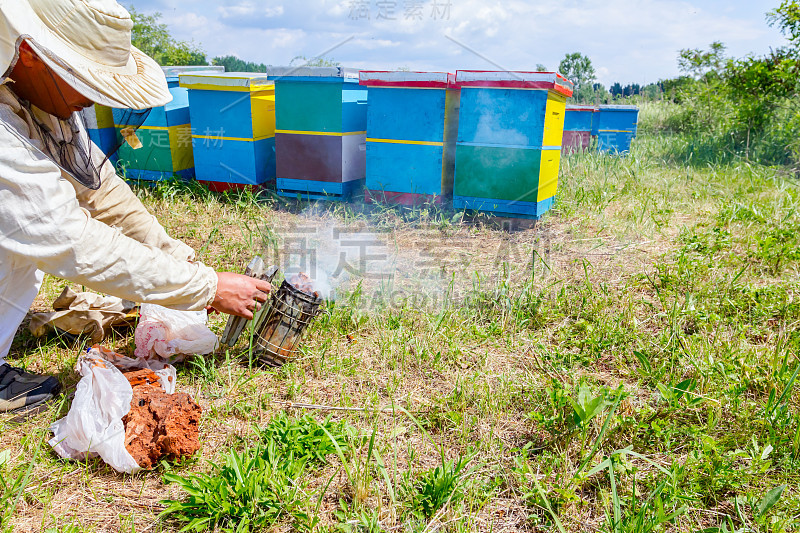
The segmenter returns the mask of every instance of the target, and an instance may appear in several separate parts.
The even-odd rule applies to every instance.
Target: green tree
[[[186,65],[207,65],[206,53],[193,42],[178,41],[172,37],[166,24],[160,22],[161,13],[155,13],[151,15],[146,15],[138,12],[130,5],[128,9],[133,22],[131,37],[132,44],[153,59],[162,66],[171,65],[177,66]]]
[[[773,124],[775,115],[778,110],[796,102],[799,95],[798,88],[800,81],[800,67],[794,51],[785,48],[773,51],[766,57],[747,57],[730,61],[725,71],[725,89],[730,100],[736,103],[734,107],[736,122],[740,127],[740,142],[744,143],[745,155],[749,158],[753,138],[762,136]]]
[[[548,68],[544,65],[540,63],[539,62],[536,66],[536,71],[539,72],[548,72]]]
[[[595,83],[592,85],[593,91],[593,95],[586,101],[595,104],[600,104],[609,102],[613,97],[610,92],[606,89],[604,85],[600,83]]]
[[[797,104],[800,93],[800,2],[796,0],[783,0],[779,7],[767,13],[768,23],[772,26],[777,26],[790,42],[789,46],[771,50],[769,54],[761,57],[753,56],[729,60],[724,71],[724,87],[730,100],[736,103],[734,107],[735,122],[738,126],[739,141],[745,145],[745,155],[749,157],[753,140],[763,137],[769,130],[783,126],[776,123],[776,117],[784,116],[787,109],[792,110],[794,123],[800,122],[800,115]]]
[[[266,73],[267,69],[266,65],[262,63],[247,62],[233,55],[229,55],[227,56],[215,57],[212,61],[212,65],[224,66],[227,72],[247,72]]]
[[[567,54],[563,60],[559,63],[559,71],[575,84],[575,91],[574,96],[577,102],[586,102],[592,100],[595,94],[593,86],[596,79],[596,73],[591,61],[588,57],[581,54],[577,52],[571,54]]]
[[[725,51],[727,47],[719,41],[711,43],[709,50],[705,51],[700,49],[684,49],[680,51],[678,62],[679,69],[686,74],[691,76],[695,79],[700,79],[709,76],[718,76],[724,68],[726,63]]]
[[[783,0],[780,6],[767,14],[767,20],[771,26],[777,26],[780,30],[796,48],[800,43],[800,2],[797,0]]]
[[[640,93],[643,97],[645,99],[649,101],[659,100],[664,92],[662,84],[660,83],[652,83],[642,87]]]
[[[660,83],[666,98],[675,103],[680,103],[689,86],[695,83],[691,77],[683,75],[679,77],[660,81]]]

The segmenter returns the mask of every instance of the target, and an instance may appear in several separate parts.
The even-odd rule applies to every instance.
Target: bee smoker
[[[263,364],[274,367],[281,366],[295,356],[302,336],[309,323],[320,313],[323,300],[317,293],[310,293],[295,286],[285,279],[277,290],[273,290],[271,299],[253,318],[253,352]],[[266,268],[262,258],[257,255],[248,265],[244,275],[272,282],[278,272],[277,265]],[[230,347],[235,345],[245,327],[250,321],[244,318],[231,316],[228,321],[221,342]]]

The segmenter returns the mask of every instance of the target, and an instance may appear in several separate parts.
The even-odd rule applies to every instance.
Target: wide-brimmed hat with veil
[[[97,103],[118,108],[142,109],[161,106],[172,100],[164,75],[158,64],[131,44],[131,31],[133,23],[129,13],[114,0],[0,0],[0,82],[5,81],[16,62],[20,43],[25,40],[44,62],[78,92]]]

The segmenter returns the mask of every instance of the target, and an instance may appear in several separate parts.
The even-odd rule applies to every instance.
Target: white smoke
[[[360,292],[362,305],[398,305],[410,298],[417,302],[438,303],[442,301],[448,285],[437,263],[427,254],[417,247],[407,249],[394,242],[392,234],[365,227],[355,227],[329,217],[310,216],[299,219],[297,224],[272,228],[279,242],[274,259],[287,279],[301,271],[314,280],[316,291],[325,299],[334,300],[343,294],[350,294],[356,291]]]

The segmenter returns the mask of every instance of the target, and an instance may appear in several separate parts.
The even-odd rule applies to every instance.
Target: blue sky
[[[645,83],[677,75],[676,56],[681,48],[705,47],[715,39],[727,44],[731,55],[761,54],[786,43],[778,31],[766,24],[765,13],[779,4],[778,0],[336,0],[130,0],[121,2],[147,14],[158,10],[176,38],[198,42],[212,56],[233,54],[243,59],[275,65],[287,64],[295,56],[313,57],[324,53],[347,66],[368,69],[394,69],[405,67],[415,70],[496,69],[533,70],[538,62],[554,70],[566,53],[578,51],[591,57],[601,83]]]

